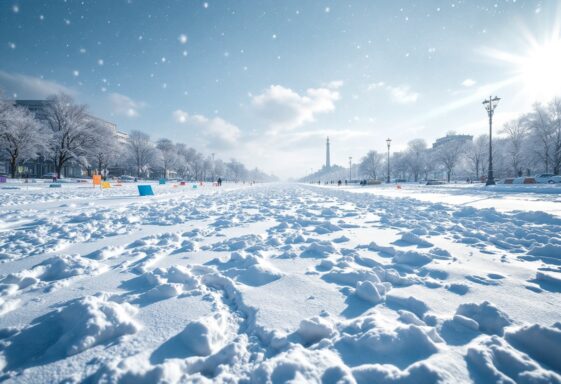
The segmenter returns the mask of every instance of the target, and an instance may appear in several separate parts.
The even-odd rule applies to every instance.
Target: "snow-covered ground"
[[[561,383],[561,202],[554,190],[505,190],[503,185],[490,191],[477,186],[348,188],[287,184],[187,187],[154,186],[156,196],[139,198],[133,184],[102,191],[88,186],[66,184],[58,190],[40,184],[0,190],[0,380],[19,382],[253,382],[393,383],[478,382]]]

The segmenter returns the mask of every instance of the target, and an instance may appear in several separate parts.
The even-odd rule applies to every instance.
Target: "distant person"
[[[55,175],[53,175],[52,180],[53,183],[56,183],[57,179],[57,176]]]
[[[348,182],[345,178],[345,184],[347,187],[348,183]]]
[[[220,187],[222,184],[222,179],[219,177],[217,181],[217,185]]]
[[[338,180],[338,184],[337,182],[338,186],[339,186],[343,185],[342,184],[341,180]]]

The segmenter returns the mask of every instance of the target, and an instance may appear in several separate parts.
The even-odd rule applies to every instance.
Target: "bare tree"
[[[425,164],[427,160],[427,145],[424,139],[414,139],[408,143],[408,148],[405,154],[405,158],[404,159],[410,172],[413,177],[415,182],[417,182],[421,173],[422,173],[425,168]]]
[[[452,173],[461,160],[464,154],[465,154],[466,144],[464,141],[459,140],[455,140],[441,145],[437,147],[434,151],[435,160],[439,162],[444,168],[446,172],[447,181],[450,182]]]
[[[134,131],[130,132],[127,145],[130,157],[135,166],[137,178],[147,173],[150,164],[154,158],[154,147],[150,140],[150,137],[146,134],[140,131]]]
[[[479,179],[481,175],[483,175],[485,168],[486,170],[485,164],[487,160],[488,156],[488,150],[489,136],[484,134],[479,136],[472,142],[467,144],[466,151],[466,157],[477,179]]]
[[[110,164],[118,159],[122,151],[122,148],[117,141],[114,130],[102,124],[92,121],[91,128],[94,138],[93,145],[88,150],[87,157],[88,163],[93,165],[99,174],[107,174],[107,170]]]
[[[505,124],[500,132],[506,135],[506,154],[510,163],[510,166],[513,172],[513,176],[518,176],[522,174],[523,164],[525,159],[524,148],[524,144],[526,140],[527,130],[523,123],[522,119],[515,119]]]
[[[49,144],[49,154],[53,161],[58,178],[60,177],[63,166],[70,160],[77,160],[85,155],[88,148],[93,145],[95,140],[91,131],[91,121],[86,113],[86,106],[74,104],[73,100],[67,95],[62,94],[48,98],[49,103],[45,110],[47,125],[50,129],[51,133]]]
[[[553,173],[557,175],[560,173],[561,169],[561,99],[556,98],[548,104],[549,119],[550,121],[550,131],[552,147],[550,152],[551,164],[553,169]]]
[[[35,118],[33,114],[26,108],[4,105],[6,106],[0,107],[0,153],[4,153],[9,160],[11,177],[15,179],[17,171],[17,167],[20,162],[33,159],[38,157],[39,153],[45,149],[44,144],[48,138],[44,128]]]
[[[544,164],[544,169],[546,173],[549,171],[551,153],[553,144],[552,139],[550,119],[548,112],[541,104],[535,104],[533,112],[525,116],[523,121],[525,126],[528,128],[530,135],[529,140],[534,143],[530,147],[534,149],[533,154],[537,160]]]
[[[159,151],[159,158],[163,171],[163,177],[167,179],[169,170],[177,164],[178,160],[177,148],[171,140],[164,138],[158,140],[156,146]]]
[[[373,150],[371,150],[362,158],[359,167],[359,172],[363,175],[370,179],[376,179],[378,172],[382,166],[383,160],[383,155]]]

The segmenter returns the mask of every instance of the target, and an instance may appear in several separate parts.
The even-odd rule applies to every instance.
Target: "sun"
[[[539,39],[525,31],[521,34],[526,38],[517,53],[485,48],[482,52],[495,63],[506,67],[506,74],[505,83],[515,85],[518,90],[517,95],[530,102],[546,102],[556,97],[561,97],[561,31],[560,24],[556,23],[555,27],[543,39]]]
[[[523,89],[527,96],[537,101],[547,101],[557,96],[561,95],[561,40],[558,36],[539,45],[532,46],[527,54],[518,58],[515,69],[517,79],[521,82]]]

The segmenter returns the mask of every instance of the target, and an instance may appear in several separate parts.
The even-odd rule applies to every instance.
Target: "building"
[[[40,158],[26,162],[23,167],[22,173],[31,177],[41,177],[46,174],[56,172],[52,161],[41,156]],[[15,104],[26,108],[33,112],[36,118],[40,121],[46,122],[47,118],[47,109],[51,102],[48,100],[16,100]],[[108,128],[114,135],[118,142],[124,144],[128,139],[128,134],[117,130],[117,125],[94,116],[88,115],[89,119]],[[82,166],[78,162],[70,161],[63,167],[62,174],[66,177],[82,177],[86,173]],[[0,173],[2,173],[2,167],[0,163]]]
[[[471,135],[449,134],[447,134],[447,135],[443,137],[438,139],[433,143],[432,148],[434,149],[449,143],[465,143],[472,142],[473,140],[473,136]]]

